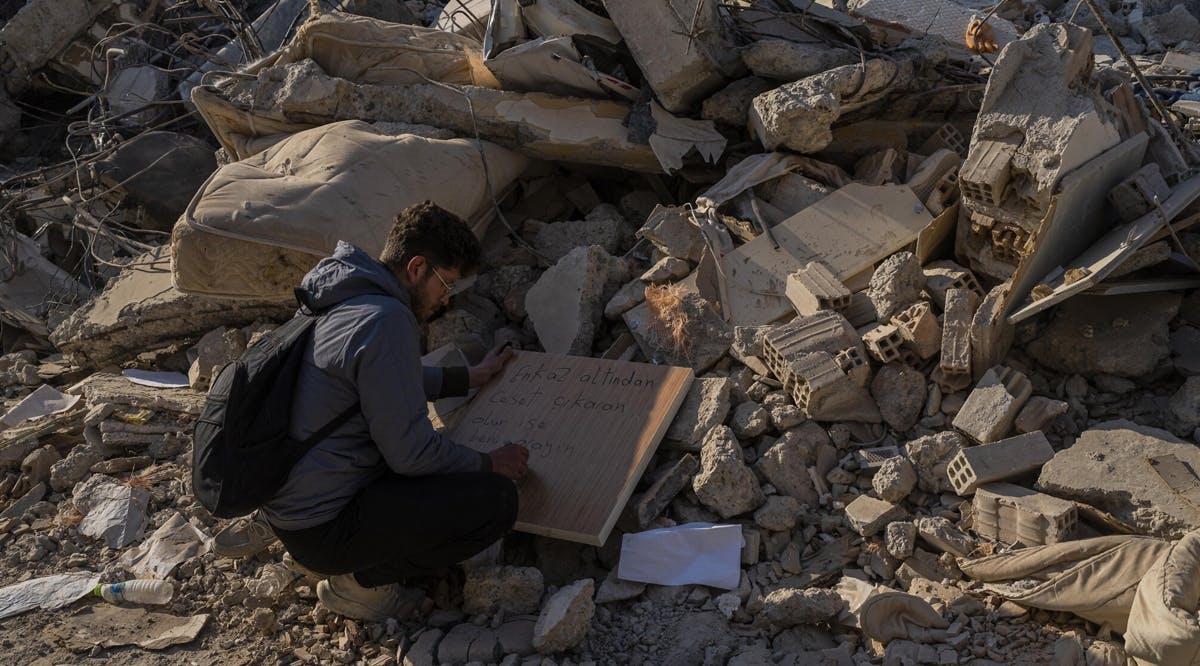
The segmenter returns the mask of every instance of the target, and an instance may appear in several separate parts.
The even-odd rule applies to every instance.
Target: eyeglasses
[[[441,275],[439,271],[430,263],[430,267],[433,272],[446,289],[446,294],[449,295],[454,292],[455,284],[447,282]]]

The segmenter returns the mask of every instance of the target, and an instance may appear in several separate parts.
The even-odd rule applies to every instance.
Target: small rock
[[[887,551],[891,556],[901,560],[909,558],[914,552],[917,529],[914,523],[907,521],[895,521],[887,524],[885,535],[885,543]]]
[[[847,608],[847,604],[835,591],[816,588],[802,589],[785,587],[776,590],[767,595],[763,602],[763,612],[768,620],[776,626],[787,627],[803,624],[829,623]]]
[[[903,363],[893,362],[885,365],[878,371],[872,381],[870,389],[885,423],[898,432],[907,432],[916,424],[926,400],[926,379],[923,373]]]
[[[770,426],[770,418],[768,412],[755,402],[745,402],[735,408],[729,424],[734,434],[740,439],[752,439],[764,433]]]
[[[269,635],[278,631],[280,627],[275,613],[270,608],[257,608],[252,612],[251,619],[251,623],[255,630],[261,633]]]
[[[544,588],[543,578],[540,570],[534,567],[501,566],[497,567],[472,567],[467,569],[463,589],[463,612],[469,615],[484,614],[493,614],[499,611],[514,614],[535,613],[539,607]]]
[[[783,531],[792,529],[796,525],[801,506],[797,500],[787,495],[771,495],[766,501],[754,514],[755,523],[761,527],[773,531]]]

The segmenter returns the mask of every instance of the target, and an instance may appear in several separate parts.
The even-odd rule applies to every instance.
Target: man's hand
[[[500,373],[506,362],[513,357],[515,353],[511,346],[506,345],[498,349],[494,349],[487,354],[480,364],[469,368],[469,387],[474,388],[483,386],[495,376]]]
[[[522,445],[510,443],[488,453],[491,459],[492,471],[512,480],[517,481],[524,477],[528,470],[527,462],[529,455],[528,449]]]

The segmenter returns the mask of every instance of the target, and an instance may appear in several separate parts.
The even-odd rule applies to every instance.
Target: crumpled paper
[[[177,512],[143,542],[138,546],[123,553],[119,563],[129,571],[140,577],[166,579],[178,565],[192,558],[206,554],[211,549],[211,537],[190,523]]]

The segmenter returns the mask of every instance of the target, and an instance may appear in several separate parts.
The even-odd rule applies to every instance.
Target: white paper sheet
[[[0,418],[0,422],[9,427],[14,427],[30,419],[51,415],[68,410],[78,402],[81,396],[65,394],[50,386],[44,384],[27,396]]]
[[[708,523],[691,523],[679,526],[623,535],[618,575],[621,580],[667,585],[701,584],[724,589],[737,589],[740,576],[740,554],[744,542],[741,525],[715,525]]]
[[[123,553],[119,561],[130,572],[142,578],[166,579],[179,564],[197,556],[203,555],[210,550],[211,538],[176,512],[143,543]]]
[[[127,369],[122,371],[122,375],[130,381],[136,384],[158,388],[184,388],[190,385],[187,376],[181,373],[173,372],[150,371],[135,369]]]
[[[100,581],[100,574],[90,572],[78,572],[33,579],[5,587],[0,589],[0,619],[5,618],[38,608],[49,610],[56,609],[68,605],[90,593]]]

